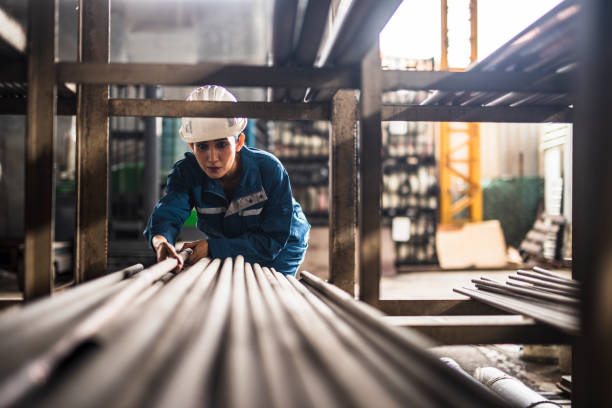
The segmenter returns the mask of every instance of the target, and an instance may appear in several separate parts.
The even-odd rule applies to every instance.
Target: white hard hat
[[[235,136],[239,135],[245,128],[247,123],[247,118],[188,118],[182,118],[182,125],[179,131],[181,138],[188,143],[194,143],[213,140]],[[214,85],[206,85],[193,90],[187,99],[189,101],[209,101],[232,102],[237,102],[236,97],[226,89],[220,86]]]

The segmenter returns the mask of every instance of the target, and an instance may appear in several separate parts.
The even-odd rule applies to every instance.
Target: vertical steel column
[[[357,107],[355,91],[341,90],[334,95],[332,102],[331,129],[329,141],[330,160],[329,165],[329,189],[330,193],[329,214],[329,240],[330,246],[329,253],[330,283],[334,284],[354,297],[355,275],[355,220],[356,150],[356,111]]]
[[[25,230],[24,279],[24,299],[28,301],[51,293],[52,275],[54,223],[53,213],[54,203],[54,173],[53,169],[54,149],[54,136],[56,101],[55,72],[54,68],[56,7],[55,0],[37,1],[31,0],[28,5],[28,79],[26,153]]]
[[[612,52],[605,44],[606,39],[612,38],[612,27],[608,21],[612,11],[612,3],[608,0],[586,0],[581,3],[579,44],[577,48],[581,54],[577,99],[575,104],[577,111],[574,129],[573,150],[573,266],[574,278],[582,281],[583,287],[581,303],[582,319],[582,333],[574,347],[572,385],[572,407],[612,407],[612,394],[609,389],[612,376],[612,303],[612,232],[612,162],[609,157],[612,150],[612,122],[609,117],[612,106]]]
[[[160,192],[160,170],[161,166],[160,139],[160,134],[158,133],[156,124],[158,119],[154,117],[144,117],[145,125],[145,132],[144,136],[145,142],[145,158],[144,169],[143,192],[143,212],[144,222],[146,223],[154,208],[159,198]],[[147,86],[145,92],[146,99],[159,99],[161,96],[161,89],[155,86]]]
[[[381,246],[380,236],[381,218],[382,152],[381,116],[382,104],[382,80],[378,41],[361,63],[359,155],[360,160],[358,172],[359,176],[359,223],[359,299],[370,304],[376,304],[379,299],[379,284],[381,272],[380,250]]]
[[[108,170],[109,164],[108,103],[108,85],[80,85],[78,91],[77,120],[77,204],[75,278],[77,282],[86,281],[105,274],[107,266],[108,216]],[[79,61],[109,63],[109,48],[110,0],[79,0]]]

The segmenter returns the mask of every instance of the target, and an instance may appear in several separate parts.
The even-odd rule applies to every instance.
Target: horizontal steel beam
[[[561,107],[508,107],[504,106],[484,107],[440,106],[394,105],[384,105],[382,113],[382,121],[411,121],[444,122],[477,122],[518,123],[551,122],[572,123],[573,109]]]
[[[451,345],[464,344],[506,344],[510,343],[531,344],[571,344],[571,337],[550,326],[536,323],[533,319],[524,317],[520,315],[499,315],[497,316],[386,316],[382,318],[385,323],[401,327],[407,327],[417,331],[427,336],[441,344]]]
[[[395,70],[382,70],[383,91],[389,91],[402,89],[411,90],[469,91],[498,92],[527,92],[550,93],[565,93],[571,91],[572,77],[568,73],[555,74],[544,77],[530,73],[514,72],[476,72],[470,71],[462,72],[440,71],[417,71]]]
[[[444,315],[500,315],[500,310],[494,307],[469,299],[380,299],[375,306],[385,314],[393,316],[406,316],[410,315],[415,316]]]
[[[143,84],[158,85],[191,86],[213,83],[226,86],[247,87],[304,87],[315,86],[319,88],[357,88],[359,84],[358,71],[348,68],[325,68],[273,67],[249,65],[231,65],[206,63],[198,64],[159,64],[137,63],[64,63],[57,63],[57,83],[63,83],[68,82],[94,84]]]
[[[169,117],[242,117],[273,120],[329,120],[331,113],[331,106],[326,103],[280,103],[258,102],[204,102],[164,100],[114,99],[110,99],[110,116],[138,116]]]

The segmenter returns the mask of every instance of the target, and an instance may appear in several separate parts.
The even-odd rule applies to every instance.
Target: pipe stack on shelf
[[[203,259],[178,274],[173,273],[177,260],[166,260],[137,273],[138,266],[116,273],[15,311],[6,313],[0,320],[0,407],[16,406],[183,407],[208,406],[258,407],[314,406],[321,407],[355,406],[360,407],[487,407],[506,406],[499,398],[445,365],[424,349],[429,343],[415,333],[383,324],[379,313],[349,297],[338,289],[304,272],[305,284],[264,267],[247,263],[240,255],[234,259]]]
[[[543,86],[554,85],[557,73],[569,76],[575,75],[577,66],[576,43],[578,24],[578,15],[581,5],[575,0],[565,0],[551,10],[486,58],[469,67],[468,72],[524,72],[532,75],[530,84],[534,86]],[[570,106],[572,96],[568,93],[512,92],[503,93],[495,92],[453,92],[435,91],[422,101],[420,105],[489,106],[508,106],[512,107],[545,105],[552,106]]]
[[[471,280],[477,288],[454,288],[455,292],[466,295],[474,299],[512,313],[519,313],[533,318],[538,321],[551,325],[570,335],[580,335],[580,327],[579,309],[580,301],[580,282],[562,276],[536,266],[532,271],[518,270],[516,275],[509,276],[509,280],[504,283],[486,277]]]

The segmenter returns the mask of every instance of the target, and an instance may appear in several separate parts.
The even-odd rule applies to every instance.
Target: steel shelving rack
[[[309,0],[297,40],[293,42],[296,20],[297,1],[275,1],[274,36],[274,59],[272,67],[211,64],[109,64],[109,0],[80,0],[79,63],[54,61],[55,1],[29,1],[27,46],[19,41],[18,58],[5,59],[0,66],[0,82],[27,84],[26,99],[0,99],[0,113],[27,114],[25,261],[25,300],[50,294],[53,232],[53,126],[55,114],[77,115],[77,179],[76,279],[79,283],[106,273],[108,202],[108,122],[110,116],[221,117],[239,116],[272,120],[330,120],[332,128],[330,139],[330,282],[354,294],[354,271],[359,270],[359,298],[389,314],[419,316],[443,315],[446,322],[428,330],[446,343],[477,342],[571,342],[574,346],[574,406],[612,406],[609,381],[612,376],[612,336],[609,300],[612,290],[609,255],[612,245],[612,194],[609,184],[612,168],[610,160],[612,124],[607,116],[612,105],[612,53],[603,45],[612,35],[612,28],[605,19],[612,14],[612,4],[606,0],[565,1],[564,6],[581,8],[575,33],[578,69],[572,72],[554,72],[545,80],[527,71],[433,72],[381,71],[376,37],[401,1],[356,0],[345,12],[336,15],[327,39],[323,35],[330,5],[336,13],[338,1]],[[470,300],[381,300],[379,294],[380,268],[380,205],[382,157],[371,152],[381,152],[381,121],[418,121],[503,122],[574,122],[573,273],[585,285],[582,300],[583,334],[570,340],[543,325],[500,323],[499,319],[483,325],[481,316],[498,312]],[[109,99],[108,84],[133,84],[197,86],[203,83],[274,88],[273,101],[231,103]],[[435,90],[442,92],[520,93],[546,95],[555,94],[568,98],[561,104],[552,101],[523,105],[502,104],[382,105],[381,92],[394,89]],[[14,33],[2,26],[3,48],[14,48]],[[355,165],[355,121],[359,121],[359,168]],[[478,320],[458,322],[453,314],[481,315]],[[78,83],[77,97],[64,92],[66,83]],[[355,221],[355,193],[358,183],[358,215]],[[320,45],[324,56],[314,63]],[[356,250],[358,254],[357,266],[352,262]],[[357,246],[354,225],[360,234]]]

